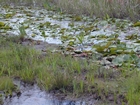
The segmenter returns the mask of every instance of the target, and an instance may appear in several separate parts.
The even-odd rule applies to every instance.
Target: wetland
[[[140,53],[140,21],[135,22],[128,19],[124,19],[112,18],[107,15],[103,19],[95,17],[91,17],[86,15],[77,15],[65,13],[55,10],[48,10],[44,8],[24,6],[2,5],[0,7],[0,104],[5,105],[139,105],[140,103]]]

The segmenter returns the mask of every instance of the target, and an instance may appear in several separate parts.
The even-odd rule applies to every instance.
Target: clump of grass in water
[[[27,36],[24,26],[20,26],[22,27],[19,27],[20,35],[19,37],[21,41],[24,41],[25,37],[26,36]]]
[[[1,78],[0,76],[0,84],[1,82],[0,87],[0,91],[4,91],[2,90],[7,91],[14,90],[15,88],[15,87],[12,80],[11,79],[11,78],[6,76],[2,76]]]
[[[70,85],[71,86],[72,79],[70,75],[68,73],[59,71],[52,72],[50,71],[45,70],[42,72],[41,70],[38,75],[39,79],[38,83],[40,86],[41,84],[44,89],[45,87],[45,89],[50,91],[53,90],[57,91],[60,90],[63,92],[66,90],[67,92],[67,87],[68,89]],[[71,91],[70,89],[69,91]]]
[[[10,77],[6,76],[0,76],[0,91],[2,92],[3,90],[4,94],[2,93],[0,93],[0,104],[3,104],[3,97],[8,97],[10,94],[12,97],[12,90],[13,92],[16,88],[14,84],[13,83],[12,79]]]

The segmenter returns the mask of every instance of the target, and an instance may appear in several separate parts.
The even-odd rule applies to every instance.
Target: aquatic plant
[[[25,37],[26,36],[27,36],[24,26],[20,26],[22,27],[19,27],[20,35],[19,36],[21,41],[23,41]]]

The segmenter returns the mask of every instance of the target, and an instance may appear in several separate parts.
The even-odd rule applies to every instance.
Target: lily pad
[[[133,55],[127,54],[122,54],[124,55],[117,56],[117,57],[113,59],[112,63],[115,65],[119,66],[123,66],[121,65],[125,63],[130,63],[140,67],[140,60],[134,53]]]
[[[122,65],[124,60],[123,60],[122,56],[120,56],[116,57],[115,60],[114,58],[112,62],[114,65],[121,66]]]
[[[14,14],[8,13],[7,14],[6,13],[4,17],[6,18],[10,18],[14,16]]]
[[[12,29],[12,27],[10,27],[10,26],[5,24],[4,22],[0,22],[0,28],[3,29]]]
[[[140,27],[140,21],[137,22],[132,25],[135,27],[138,27],[136,26]]]
[[[138,38],[138,35],[136,34],[131,34],[133,35],[126,36],[126,38],[124,39],[129,40],[133,40]]]
[[[74,41],[70,41],[68,45],[71,46],[75,45],[74,44]]]
[[[4,22],[0,22],[0,27],[6,26],[5,25],[5,23]]]
[[[75,16],[73,19],[75,20],[73,21],[81,21],[82,19],[83,18],[79,16]]]

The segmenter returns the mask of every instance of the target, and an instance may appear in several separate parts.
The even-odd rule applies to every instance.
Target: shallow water
[[[94,102],[93,101],[87,102],[80,100],[76,101],[64,100],[59,100],[51,95],[52,94],[47,93],[39,88],[37,85],[28,85],[21,82],[17,80],[15,80],[14,83],[18,86],[21,93],[21,94],[22,95],[18,96],[15,94],[14,93],[12,98],[8,98],[4,100],[4,104],[2,105],[87,105],[91,104],[89,105],[94,105]]]
[[[75,21],[74,22],[73,18],[69,17],[69,15],[62,14],[53,12],[54,11],[48,11],[44,9],[35,8],[21,7],[20,6],[15,8],[13,7],[5,8],[1,8],[0,11],[0,17],[1,21],[12,27],[12,29],[10,30],[6,30],[4,29],[0,30],[1,33],[4,33],[10,35],[18,35],[20,34],[19,27],[23,26],[27,27],[25,29],[27,36],[27,37],[31,38],[35,40],[39,40],[44,41],[49,43],[58,44],[63,44],[62,41],[61,36],[65,35],[67,36],[71,36],[77,40],[74,41],[74,45],[78,46],[76,45],[80,42],[79,41],[76,36],[77,36],[81,33],[79,32],[84,32],[84,29],[88,27],[89,27],[93,26],[98,28],[98,30],[94,29],[96,30],[89,32],[87,36],[85,36],[83,42],[88,43],[98,44],[107,40],[103,39],[98,40],[95,38],[90,38],[93,36],[99,36],[101,35],[110,36],[113,34],[117,34],[119,35],[118,39],[120,39],[120,41],[128,43],[132,41],[131,40],[127,41],[126,39],[125,41],[125,36],[136,34],[139,36],[140,36],[140,28],[138,27],[131,27],[132,23],[130,22],[125,21],[121,23],[119,19],[117,20],[116,18],[116,23],[108,24],[109,23],[105,20],[101,20],[98,22],[94,21],[94,19],[90,19],[87,17],[83,17],[87,20]],[[120,27],[116,27],[116,24],[119,24],[121,27],[121,24],[126,24],[123,29],[122,31]],[[7,14],[15,14],[11,17],[7,18],[3,17]],[[67,43],[71,41],[69,38],[64,44],[67,45]],[[45,26],[42,24],[45,24],[46,23],[50,25]],[[44,32],[44,35],[41,34]],[[81,28],[84,27],[86,27],[85,28]],[[40,27],[41,24],[42,26]],[[90,47],[92,46],[87,46]],[[15,12],[16,10],[16,14]]]

